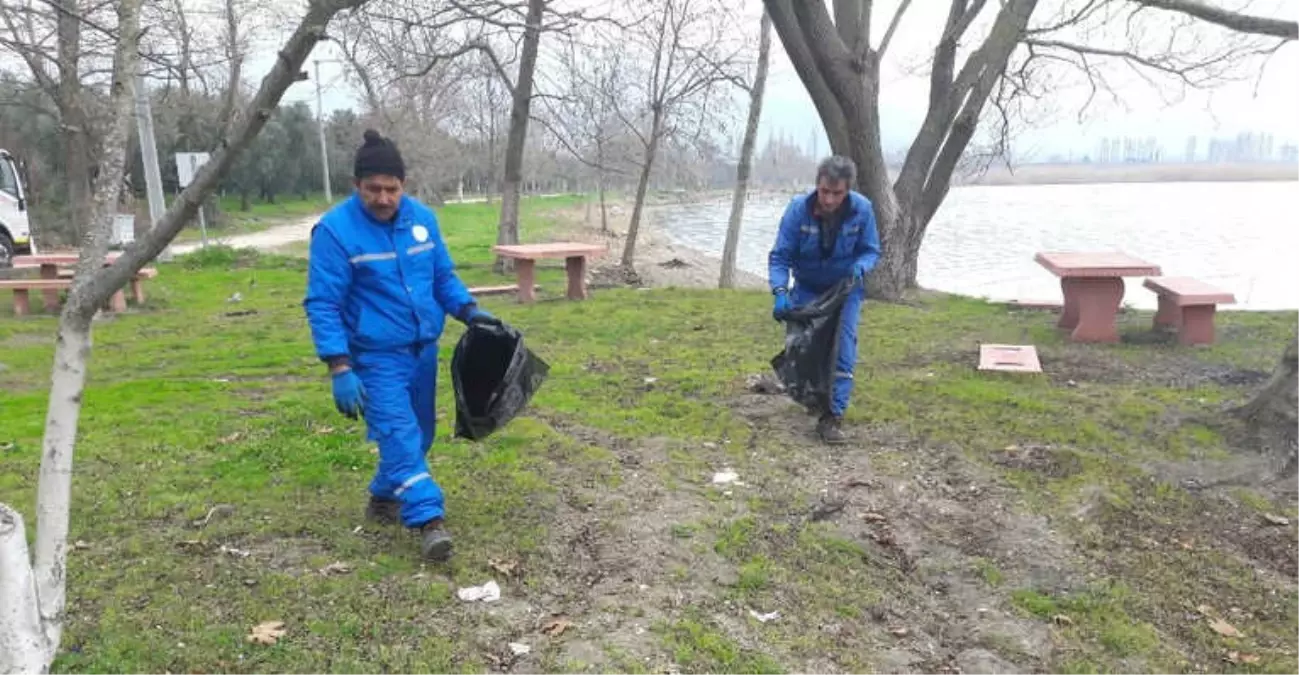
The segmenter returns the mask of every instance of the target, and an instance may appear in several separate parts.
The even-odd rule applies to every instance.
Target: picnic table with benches
[[[567,297],[571,300],[581,300],[587,298],[586,275],[588,258],[604,254],[607,248],[602,245],[573,242],[556,242],[541,244],[496,245],[492,249],[497,255],[514,260],[518,283],[518,301],[524,303],[535,302],[535,265],[539,259],[565,259],[567,275]]]
[[[22,316],[30,313],[30,291],[41,291],[46,312],[57,313],[61,307],[60,292],[72,288],[74,273],[68,266],[77,264],[80,254],[70,252],[20,256],[13,258],[13,269],[39,269],[39,278],[15,279],[0,279],[0,289],[12,289],[14,316]],[[154,268],[143,268],[133,276],[129,284],[133,298],[137,304],[144,303],[145,297],[142,281],[156,277],[158,271]],[[115,312],[125,311],[127,302],[124,291],[120,289],[108,300],[107,308]],[[104,265],[112,264],[122,254],[114,252],[107,255]]]
[[[1116,319],[1125,290],[1123,277],[1160,275],[1161,271],[1159,266],[1120,252],[1041,252],[1035,255],[1035,261],[1060,278],[1064,302],[1057,326],[1071,331],[1072,340],[1080,342],[1119,342]]]
[[[1154,328],[1174,328],[1182,344],[1211,344],[1214,340],[1214,317],[1217,303],[1235,303],[1233,294],[1193,278],[1163,276],[1160,266],[1120,252],[1040,252],[1034,260],[1060,278],[1064,301],[1058,326],[1071,331],[1071,339],[1078,342],[1119,342],[1116,319],[1124,293],[1124,277],[1145,276],[1143,286],[1155,292],[1159,300],[1159,308],[1154,318]]]

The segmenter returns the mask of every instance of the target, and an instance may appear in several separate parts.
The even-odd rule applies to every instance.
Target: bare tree
[[[1291,337],[1267,383],[1246,403],[1232,410],[1232,414],[1246,423],[1264,451],[1274,455],[1281,479],[1292,479],[1299,471],[1299,366],[1299,335]],[[1299,22],[1279,20],[1253,16],[1222,9],[1191,0],[1131,0],[1138,4],[1181,13],[1241,33],[1279,37],[1288,42],[1299,40]]]
[[[623,93],[625,73],[622,50],[610,44],[585,45],[579,36],[569,36],[558,60],[550,87],[557,95],[540,99],[544,114],[536,117],[569,155],[593,172],[599,206],[602,232],[608,232],[607,190],[610,175],[622,175],[626,157],[617,151],[615,142],[623,127],[614,113],[615,100]]]
[[[1024,86],[1008,86],[1005,78],[1014,58],[1019,60],[1012,72],[1046,78],[1072,67],[1084,74],[1084,86],[1106,87],[1106,65],[1134,69],[1143,78],[1183,87],[1208,86],[1225,81],[1240,62],[1272,52],[1277,46],[1258,39],[1198,39],[1192,26],[1168,25],[1167,17],[1145,17],[1139,0],[1065,0],[1038,25],[1031,22],[1038,12],[1039,0],[952,0],[934,47],[930,65],[928,110],[895,180],[891,182],[880,139],[879,94],[881,62],[911,2],[902,0],[877,47],[871,44],[872,3],[867,0],[835,0],[833,21],[825,3],[764,0],[784,47],[817,108],[834,152],[854,158],[859,168],[858,188],[874,202],[884,254],[868,282],[873,296],[895,300],[915,285],[919,252],[925,231],[947,194],[953,176],[982,121],[986,106],[995,94],[1020,94]],[[972,41],[972,29],[987,24],[982,41]]]
[[[761,19],[758,58],[755,76],[749,89],[750,105],[748,118],[741,147],[741,152],[737,167],[732,206],[723,251],[719,282],[719,287],[725,289],[733,288],[735,272],[737,251],[757,135],[759,127],[771,45],[771,23],[769,14],[764,10]]]
[[[517,76],[514,82],[508,84],[512,97],[511,115],[506,150],[502,186],[502,200],[498,231],[497,245],[517,244],[519,240],[519,213],[523,158],[533,93],[534,76],[542,30],[543,15],[546,10],[547,0],[528,0],[521,56]],[[509,272],[512,267],[512,259],[498,256],[494,268],[499,273]]]
[[[274,66],[228,136],[214,150],[212,157],[151,231],[132,245],[111,266],[104,266],[111,222],[121,187],[127,137],[132,119],[132,83],[135,71],[139,0],[120,0],[111,95],[111,124],[99,162],[95,189],[94,224],[82,247],[73,288],[59,320],[38,488],[37,531],[34,564],[29,561],[22,515],[8,505],[0,504],[0,601],[0,672],[47,672],[61,641],[66,599],[66,568],[73,451],[91,346],[91,322],[95,311],[142,267],[155,258],[189,220],[265,124],[288,87],[295,82],[305,60],[335,14],[361,6],[365,0],[313,0],[300,24],[279,52]]]
[[[668,137],[684,133],[693,120],[701,129],[715,108],[709,109],[708,98],[720,84],[735,82],[741,48],[730,48],[724,37],[726,26],[723,7],[701,0],[659,0],[647,4],[649,20],[641,22],[626,38],[627,47],[640,50],[635,56],[649,60],[649,66],[638,82],[629,81],[629,91],[615,101],[614,111],[640,142],[643,149],[635,200],[621,262],[624,271],[633,272],[636,246],[648,186],[661,143]],[[636,108],[629,110],[628,99],[635,101]]]

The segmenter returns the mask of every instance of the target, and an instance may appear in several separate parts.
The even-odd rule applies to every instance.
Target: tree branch
[[[1225,9],[1195,0],[1128,0],[1139,5],[1184,14],[1238,32],[1275,37],[1290,41],[1299,40],[1299,22],[1246,14]]]
[[[891,42],[893,37],[901,22],[904,15],[911,4],[911,0],[902,0],[899,6],[893,16],[888,26],[885,34],[876,52],[878,58],[882,58]]]

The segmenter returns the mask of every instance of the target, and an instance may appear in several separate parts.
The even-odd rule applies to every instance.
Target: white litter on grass
[[[754,618],[763,623],[775,620],[780,618],[780,611],[775,611],[767,613],[758,613],[757,611],[750,609],[749,614]]]
[[[522,643],[514,642],[509,643],[509,647],[514,655],[519,656],[529,654],[531,650],[530,646]]]
[[[492,602],[500,599],[501,595],[500,588],[494,580],[480,586],[462,588],[457,591],[457,595],[460,600],[467,602],[473,602],[477,601],[486,602]]]
[[[735,483],[739,478],[738,473],[730,469],[728,469],[715,473],[712,479],[712,483],[716,485],[723,485]]]

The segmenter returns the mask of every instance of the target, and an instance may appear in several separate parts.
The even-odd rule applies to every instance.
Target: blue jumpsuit
[[[795,197],[787,207],[781,221],[775,244],[769,255],[769,282],[772,289],[789,288],[790,274],[794,276],[796,284],[790,291],[792,306],[805,305],[846,277],[851,277],[855,266],[860,263],[868,274],[876,265],[881,251],[872,203],[859,192],[850,191],[845,199],[840,227],[832,246],[822,248],[821,221],[813,213],[817,193],[813,192]],[[865,290],[858,285],[845,302],[842,312],[834,387],[830,413],[841,417],[850,401],[857,351],[857,331]]]
[[[438,345],[447,313],[460,318],[475,301],[455,272],[432,209],[404,195],[392,223],[375,221],[355,194],[326,213],[312,231],[306,295],[304,305],[318,358],[326,361],[338,355],[348,355],[368,395],[364,412],[370,440],[379,443],[379,466],[369,488],[376,498],[399,500],[402,523],[412,528],[444,515],[444,495],[427,468],[426,455],[434,440]]]

